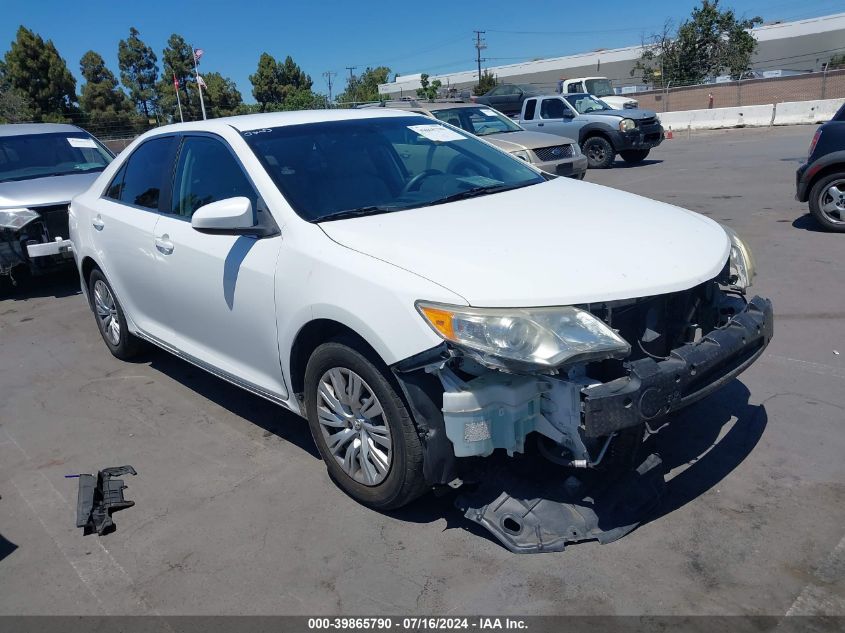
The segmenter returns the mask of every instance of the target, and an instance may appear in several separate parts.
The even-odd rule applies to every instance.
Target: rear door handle
[[[92,224],[95,229],[99,231],[102,231],[105,225],[100,215],[98,215],[92,220]]]
[[[161,237],[155,239],[155,245],[157,249],[163,254],[168,255],[172,253],[174,249],[173,243],[169,240],[169,236],[165,234]]]

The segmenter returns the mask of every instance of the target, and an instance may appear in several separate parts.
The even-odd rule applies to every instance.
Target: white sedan
[[[479,460],[500,449],[511,455],[539,445],[540,453],[565,468],[598,468],[606,454],[629,461],[646,425],[713,391],[755,361],[772,336],[772,312],[768,300],[744,297],[754,272],[750,252],[740,239],[705,216],[600,186],[547,175],[456,128],[408,112],[376,109],[314,111],[255,115],[167,126],[146,133],[127,148],[71,206],[71,238],[80,276],[105,344],[118,359],[136,355],[142,342],[151,343],[306,418],[332,478],[351,496],[377,509],[398,507],[437,485],[459,486]]]

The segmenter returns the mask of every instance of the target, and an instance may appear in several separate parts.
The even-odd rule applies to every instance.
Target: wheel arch
[[[809,200],[813,189],[820,180],[832,174],[839,173],[845,174],[845,162],[832,162],[818,170],[807,183],[806,192],[806,198]]]
[[[616,145],[614,142],[612,131],[603,125],[594,123],[583,127],[580,131],[579,136],[579,145],[583,145],[589,138],[598,136],[603,138],[610,143],[614,150],[616,149]]]

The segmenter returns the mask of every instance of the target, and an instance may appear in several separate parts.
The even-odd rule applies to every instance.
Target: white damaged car
[[[734,233],[700,214],[611,189],[545,174],[460,130],[426,117],[382,109],[262,114],[167,126],[144,134],[125,150],[70,207],[70,236],[83,285],[107,348],[120,359],[136,355],[142,342],[151,343],[306,418],[332,479],[352,497],[378,510],[400,507],[432,488],[482,480],[485,461],[530,455],[569,474],[601,469],[610,458],[632,470],[645,427],[714,391],[755,362],[772,337],[772,309],[769,300],[745,296],[755,272],[751,252]],[[492,503],[473,510],[472,518],[483,523],[516,552],[562,548],[564,542],[592,537],[532,516],[528,501],[522,513]]]

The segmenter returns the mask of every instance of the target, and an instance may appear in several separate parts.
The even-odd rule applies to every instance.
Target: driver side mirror
[[[575,113],[571,112],[573,111],[566,107],[565,106],[563,113],[563,118],[567,119],[571,119],[575,117]]]
[[[248,234],[254,231],[256,224],[251,201],[245,197],[233,197],[206,204],[197,209],[191,217],[191,227],[198,231],[208,233],[231,234]]]

